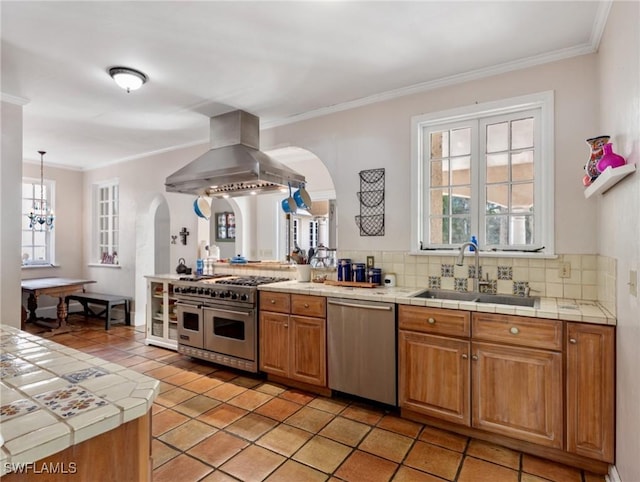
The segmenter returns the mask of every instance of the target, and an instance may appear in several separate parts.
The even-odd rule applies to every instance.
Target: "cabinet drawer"
[[[322,296],[317,296],[293,294],[291,296],[291,313],[295,315],[309,316],[311,317],[326,318],[326,298]]]
[[[407,305],[399,305],[399,329],[415,331],[436,334],[464,337],[470,336],[470,312],[443,309],[422,307]]]
[[[562,322],[558,320],[552,320],[517,316],[477,313],[472,314],[472,338],[515,345],[561,351],[562,347]]]
[[[259,310],[264,311],[286,313],[290,313],[290,294],[286,293],[264,291],[260,291],[259,300]]]

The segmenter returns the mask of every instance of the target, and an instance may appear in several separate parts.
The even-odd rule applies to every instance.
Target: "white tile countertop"
[[[362,300],[389,302],[401,304],[494,313],[523,316],[612,325],[616,325],[616,319],[596,301],[554,298],[542,297],[536,307],[526,307],[452,300],[415,298],[414,295],[424,290],[420,289],[401,287],[357,288],[328,285],[322,283],[289,281],[261,285],[257,289],[270,291]]]
[[[159,381],[118,365],[9,326],[0,324],[0,433],[4,442],[0,450],[0,475],[5,475],[7,467],[12,463],[32,463],[115,428],[122,424],[147,414],[159,392]]]

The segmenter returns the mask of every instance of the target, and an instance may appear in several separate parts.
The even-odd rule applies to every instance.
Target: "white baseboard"
[[[622,482],[622,480],[615,466],[616,465],[610,465],[609,468],[609,472],[607,476],[606,477],[606,481],[609,482]]]

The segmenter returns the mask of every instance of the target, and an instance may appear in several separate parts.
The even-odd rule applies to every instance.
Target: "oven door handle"
[[[176,306],[182,306],[186,307],[197,308],[197,309],[202,308],[202,305],[201,304],[197,304],[186,302],[180,301],[176,301]]]
[[[244,316],[251,316],[251,312],[244,312],[231,310],[215,307],[217,308],[213,308],[206,306],[205,305],[205,309],[212,309],[216,311],[226,313]]]

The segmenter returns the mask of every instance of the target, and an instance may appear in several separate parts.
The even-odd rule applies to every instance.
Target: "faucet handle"
[[[540,290],[537,290],[532,288],[528,286],[526,286],[524,290],[524,292],[523,296],[528,297],[529,297],[531,292],[540,293]]]

